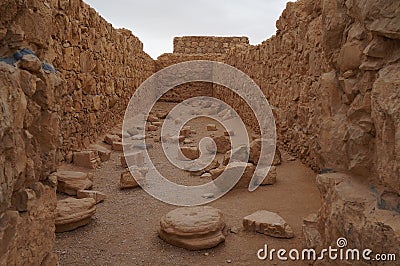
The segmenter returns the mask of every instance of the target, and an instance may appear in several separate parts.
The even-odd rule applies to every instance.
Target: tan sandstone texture
[[[289,3],[276,24],[278,29],[274,36],[258,45],[250,45],[246,37],[179,37],[174,40],[174,53],[165,54],[154,60],[143,51],[143,44],[127,29],[115,29],[91,8],[81,0],[18,1],[4,0],[0,7],[0,57],[10,59],[12,63],[0,62],[0,233],[0,265],[38,265],[57,260],[52,251],[55,237],[56,197],[57,178],[52,175],[60,161],[72,162],[74,152],[93,151],[89,146],[122,120],[126,106],[132,94],[144,80],[156,71],[173,64],[193,60],[213,60],[226,63],[243,71],[257,83],[273,108],[277,127],[278,146],[301,160],[317,172],[338,172],[318,176],[317,182],[321,191],[322,207],[313,219],[307,218],[303,227],[308,245],[327,247],[341,237],[345,237],[353,248],[370,248],[377,252],[397,252],[400,245],[398,219],[400,196],[400,116],[400,76],[400,2],[391,0],[300,0]],[[179,86],[164,96],[162,100],[178,102],[193,96],[213,96],[221,99],[235,108],[247,125],[256,131],[258,127],[255,117],[247,104],[235,94],[223,87],[207,83],[195,82]],[[120,133],[105,140],[116,149],[122,150]],[[22,48],[27,48],[36,54],[21,54]],[[219,175],[220,168],[209,171],[213,177]],[[89,167],[96,167],[89,155]],[[17,51],[21,55],[16,61],[13,56]]]
[[[57,164],[63,160],[71,161],[73,152],[85,150],[93,142],[121,119],[130,96],[141,83],[155,71],[155,63],[143,50],[143,44],[127,30],[115,29],[91,8],[81,0],[61,1],[20,1],[6,0],[1,2],[0,13],[0,58],[12,58],[14,53],[24,48],[31,49],[36,55],[27,54],[12,66],[4,62],[0,62],[0,137],[0,174],[0,194],[0,235],[5,235],[0,240],[0,265],[38,265],[55,260],[52,252],[55,236],[56,180],[49,175],[56,170]],[[44,63],[52,64],[57,72],[42,69]]]
[[[225,237],[222,231],[225,226],[223,219],[222,214],[219,210],[212,207],[204,206],[206,207],[189,207],[176,209],[170,212],[161,218],[160,224],[160,228],[158,232],[161,239],[173,245],[190,250],[200,250],[214,247],[225,241]]]
[[[56,227],[56,232],[61,232],[70,231],[82,226],[86,225],[90,222],[91,218],[95,213],[96,209],[96,200],[92,198],[74,199],[76,198],[68,198],[63,200],[59,200],[57,204],[57,215],[55,223]]]
[[[243,225],[246,230],[261,233],[270,236],[280,238],[294,238],[293,230],[291,228],[282,217],[275,213],[264,210],[261,210],[243,218]]]
[[[92,178],[89,174],[81,172],[65,171],[58,171],[58,172],[51,174],[53,175],[57,178],[58,182],[57,187],[57,191],[60,192],[73,196],[76,195],[79,190],[83,190],[91,188],[93,186],[93,182]]]

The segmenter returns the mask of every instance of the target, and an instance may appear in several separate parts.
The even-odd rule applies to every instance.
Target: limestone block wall
[[[174,53],[189,54],[220,54],[228,52],[231,49],[237,47],[243,47],[249,45],[249,41],[247,37],[226,37],[204,36],[186,36],[182,37],[174,37]]]
[[[332,183],[329,190],[321,188],[322,206],[318,216],[318,222],[322,241],[325,246],[334,243],[338,237],[345,236],[353,247],[375,246],[370,236],[376,235],[383,230],[390,230],[391,234],[385,234],[386,250],[393,250],[390,243],[399,244],[400,240],[395,213],[399,212],[400,194],[399,125],[399,115],[400,97],[399,93],[400,29],[400,3],[387,0],[374,1],[364,0],[346,1],[342,0],[300,1],[289,4],[277,23],[277,35],[257,46],[252,46],[247,49],[232,49],[224,61],[242,70],[255,80],[276,110],[279,139],[289,151],[317,170],[328,168],[349,174],[350,182],[361,182],[363,189],[355,199],[355,195],[347,186],[339,187]],[[241,110],[239,98],[225,91],[220,91],[216,88],[216,95]],[[363,209],[356,213],[348,210],[349,206],[354,204]],[[326,193],[346,197],[346,204],[341,203],[341,198],[336,196],[328,197]],[[380,209],[376,214],[365,216],[368,210]],[[356,229],[354,220],[367,222],[359,222]],[[375,200],[371,204],[370,193]],[[338,190],[345,191],[337,195]],[[246,109],[240,112],[246,114]]]
[[[56,170],[56,166],[58,161],[57,150],[59,143],[59,125],[58,104],[56,98],[60,96],[62,80],[54,74],[35,70],[30,65],[18,67],[11,66],[0,61],[0,203],[0,265],[39,265],[46,259],[50,260],[54,256],[51,252],[55,238],[55,218],[54,211],[56,207],[56,181],[47,179],[48,174]]]
[[[30,0],[4,0],[0,7],[0,58],[12,59],[15,52],[23,48],[28,48],[38,56],[21,66],[21,59],[12,66],[6,62],[0,62],[0,140],[0,245],[0,265],[37,265],[54,262],[54,256],[51,252],[54,241],[54,211],[56,203],[54,180],[49,180],[48,175],[55,170],[60,160],[70,159],[72,151],[82,149],[116,124],[122,121],[126,105],[136,88],[155,71],[155,62],[143,50],[143,45],[129,30],[116,30],[82,0],[54,0],[50,1]],[[41,68],[41,63],[52,64],[57,72],[45,71]]]
[[[28,47],[37,53],[40,58],[54,65],[60,75],[65,81],[59,102],[60,106],[61,126],[60,130],[62,146],[60,148],[61,156],[65,157],[70,151],[82,149],[94,140],[117,121],[121,120],[126,106],[135,89],[149,76],[155,72],[154,60],[143,51],[143,43],[128,30],[122,29],[115,29],[91,8],[81,0],[45,2],[39,1],[7,1],[2,7],[7,16],[2,18],[1,32],[7,32],[0,40],[1,44],[0,55],[6,55],[21,47]]]
[[[322,106],[321,100],[320,79],[323,73],[327,72],[330,68],[324,56],[322,45],[322,23],[321,10],[319,6],[319,1],[299,1],[295,4],[290,2],[277,23],[278,31],[276,35],[259,45],[233,49],[226,56],[225,63],[238,68],[250,76],[260,87],[274,109],[279,142],[284,145],[287,149],[316,170],[325,166],[319,152],[320,146],[318,142],[320,124],[319,120]],[[237,109],[251,127],[256,128],[258,124],[249,113],[249,109],[238,96],[231,92],[216,86],[214,92],[216,97],[223,99]]]
[[[167,92],[161,99],[162,101],[175,102],[180,102],[187,99],[194,97],[201,96],[206,96],[213,97],[213,84],[209,83],[201,82],[193,82],[191,83],[183,84]],[[202,60],[223,61],[225,54],[219,53],[207,53],[209,52],[203,54],[199,53],[183,53],[179,52],[180,48],[174,47],[174,53],[170,53],[164,54],[158,57],[156,63],[156,67],[157,71],[170,66],[184,62],[188,61],[197,60]],[[206,43],[207,41],[214,40],[220,40],[216,37],[181,37],[174,39],[174,46],[176,45],[177,39],[189,39],[194,38],[199,44],[199,41]],[[224,40],[230,38],[223,38]],[[233,37],[232,39],[237,39]]]

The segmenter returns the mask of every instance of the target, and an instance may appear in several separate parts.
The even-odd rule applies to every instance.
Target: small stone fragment
[[[250,182],[253,176],[255,170],[255,166],[251,163],[239,162],[234,162],[226,166],[221,167],[211,171],[210,172],[215,185],[222,190],[229,189],[232,181],[227,179],[240,173],[241,169],[245,169],[243,173],[239,180],[234,187],[234,189],[241,188],[248,188]],[[218,178],[223,172],[227,172],[223,175],[224,179]]]
[[[225,166],[220,167],[215,169],[210,170],[209,172],[211,176],[212,179],[214,180],[218,178],[223,172],[225,170]]]
[[[158,122],[159,120],[159,118],[153,115],[149,115],[147,121],[150,122]]]
[[[195,159],[199,158],[200,154],[200,152],[198,148],[196,147],[182,147],[181,150],[182,154],[187,158],[191,160],[195,160]]]
[[[211,174],[209,173],[205,173],[200,176],[202,178],[210,178],[211,176]]]
[[[162,122],[152,122],[152,125],[159,127],[163,126],[162,125]]]
[[[239,228],[235,227],[231,227],[229,230],[230,232],[234,234],[238,234],[240,230]]]
[[[117,151],[123,151],[123,143],[118,141],[119,142],[113,142],[112,145],[112,150]]]
[[[98,151],[88,150],[87,151],[75,152],[73,155],[73,161],[75,166],[78,166],[90,169],[96,169],[100,164],[101,160],[97,152]]]
[[[151,124],[153,125],[147,125],[146,127],[146,131],[156,131],[160,128],[158,126]]]
[[[143,178],[143,174],[139,171],[134,171],[135,177],[133,177],[131,172],[129,170],[122,173],[121,172],[120,183],[120,189],[125,189],[136,188],[140,186],[135,178],[141,179]]]
[[[32,54],[25,54],[19,64],[19,65],[21,68],[33,73],[38,73],[41,71],[42,67],[42,63],[38,57]]]
[[[291,228],[282,217],[275,213],[264,210],[260,210],[248,216],[243,219],[243,225],[246,230],[261,233],[270,236],[280,238],[293,238],[294,236],[293,230]]]
[[[191,128],[188,126],[184,127],[180,132],[180,136],[184,136],[185,138],[190,137],[191,133]]]
[[[63,193],[70,195],[77,195],[77,191],[80,190],[90,189],[93,185],[93,183],[90,177],[87,173],[80,172],[66,171],[59,171],[54,173],[51,175],[57,177],[57,191]]]
[[[111,156],[111,151],[108,149],[100,145],[96,144],[91,144],[88,149],[93,151],[97,152],[99,156],[101,161],[104,162],[109,160]]]
[[[272,185],[276,183],[277,179],[277,170],[275,166],[271,166],[271,167],[267,175],[267,177],[265,177],[261,184],[263,186],[268,185]]]
[[[91,198],[95,200],[96,204],[97,204],[105,200],[106,199],[106,195],[103,193],[98,191],[86,190],[79,190],[77,193],[77,197],[78,199],[87,198]]]
[[[186,139],[182,142],[185,144],[189,144],[193,143],[193,140],[189,139]]]
[[[235,134],[233,130],[228,130],[230,131],[224,131],[224,136],[234,136]]]
[[[121,140],[121,138],[117,135],[107,134],[104,139],[104,142],[107,144],[111,145],[115,142],[120,142]]]
[[[217,128],[215,124],[208,124],[207,127],[207,131],[217,131]]]
[[[217,149],[217,153],[221,153],[223,154],[230,150],[231,150],[231,145],[229,137],[223,136],[217,136],[219,137],[214,137],[213,139],[216,145]]]

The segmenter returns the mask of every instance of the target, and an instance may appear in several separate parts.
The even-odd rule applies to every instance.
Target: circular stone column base
[[[186,207],[173,210],[161,218],[159,231],[158,231],[160,238],[170,244],[190,250],[198,250],[212,248],[225,241],[225,237],[223,233],[223,230],[225,226],[221,211],[215,208],[206,206],[200,207]]]

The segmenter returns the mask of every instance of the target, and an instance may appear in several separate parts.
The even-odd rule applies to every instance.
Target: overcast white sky
[[[275,34],[276,30],[275,23],[284,9],[288,0],[165,0],[83,0],[93,7],[109,22],[116,28],[128,28],[144,43],[144,50],[154,58],[162,54],[173,50],[173,37],[178,36],[204,35],[215,36],[245,36],[249,37],[251,44],[257,44]]]

